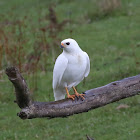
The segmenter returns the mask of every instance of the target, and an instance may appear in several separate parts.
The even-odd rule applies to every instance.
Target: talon
[[[73,87],[74,93],[75,91],[75,96],[79,97],[79,96],[84,100],[86,98],[82,97],[86,95],[84,94],[79,94],[75,88],[76,87]]]
[[[66,86],[65,89],[67,94],[67,98],[74,100],[75,99],[75,95],[70,95],[68,90]]]
[[[79,96],[84,100],[85,99],[84,96],[86,95],[82,94],[79,94],[77,91],[75,94],[78,98]]]
[[[67,98],[74,100],[75,99],[75,95],[73,98],[73,95],[68,95]]]
[[[79,94],[79,96],[84,100],[86,98],[82,97],[86,95],[83,94]]]

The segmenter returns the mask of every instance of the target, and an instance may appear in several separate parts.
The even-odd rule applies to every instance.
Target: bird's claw
[[[85,97],[84,99],[85,94],[74,93],[76,94],[72,95],[68,95],[67,98],[72,99],[74,102],[76,96],[78,98],[81,97],[84,101]]]
[[[76,97],[79,97],[80,96],[84,101],[85,97],[84,99],[85,94],[79,94],[77,91],[75,94]]]
[[[67,98],[70,99],[74,100],[75,99],[75,95],[68,95]]]
[[[80,96],[84,101],[85,97],[84,99],[85,94],[79,94],[78,92],[74,94],[76,95],[75,96],[79,98]]]

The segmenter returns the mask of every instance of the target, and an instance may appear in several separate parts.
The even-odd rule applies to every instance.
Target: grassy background
[[[42,101],[53,101],[52,80],[52,75],[54,60],[61,52],[58,45],[54,45],[56,39],[59,45],[61,40],[71,37],[75,39],[79,44],[82,49],[88,53],[91,61],[91,71],[87,79],[85,85],[82,81],[77,87],[79,92],[104,85],[116,80],[139,74],[140,68],[140,6],[140,0],[123,0],[120,8],[116,10],[110,9],[103,11],[104,7],[99,7],[97,0],[77,0],[73,1],[61,0],[52,0],[51,2],[46,0],[0,0],[0,46],[2,46],[2,53],[0,59],[0,66],[1,70],[0,77],[0,140],[64,140],[85,140],[87,135],[98,140],[140,140],[140,97],[138,96],[125,99],[98,109],[93,110],[89,112],[76,115],[65,118],[59,118],[48,120],[48,118],[28,120],[20,120],[15,114],[21,110],[13,102],[15,98],[13,94],[14,88],[7,78],[3,71],[7,66],[14,65],[19,66],[20,60],[23,65],[21,70],[31,90],[34,94],[35,100]],[[53,4],[59,24],[60,23],[65,20],[69,20],[62,30],[54,32],[57,36],[53,37],[49,37],[50,33],[47,29],[44,36],[40,29],[50,24],[50,20],[44,18],[49,12],[48,8]],[[29,73],[27,69],[24,68],[24,65],[30,63],[27,56],[33,53],[36,55],[34,48],[38,41],[51,45],[48,52],[42,54],[37,68]],[[116,109],[121,103],[129,106],[128,108]],[[4,32],[6,37],[8,38],[8,43],[6,43],[2,32]],[[7,53],[6,48],[6,44],[11,51]],[[13,46],[18,50],[16,54],[14,53]],[[47,42],[43,41],[42,37],[46,37]],[[22,35],[20,33],[19,27],[21,27]],[[16,23],[20,20],[20,24]],[[43,69],[38,68],[43,66]],[[21,55],[18,57],[15,55]]]

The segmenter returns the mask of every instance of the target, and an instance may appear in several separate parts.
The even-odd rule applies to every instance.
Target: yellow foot
[[[80,96],[84,101],[85,97],[84,99],[85,94],[80,94],[77,92],[75,92],[75,96],[79,97]]]
[[[71,88],[73,88],[75,95],[75,96],[79,97],[80,96],[84,101],[85,97],[84,99],[85,94],[79,94],[74,86]]]
[[[71,94],[67,95],[67,98],[74,100],[75,99],[75,95],[69,95]]]

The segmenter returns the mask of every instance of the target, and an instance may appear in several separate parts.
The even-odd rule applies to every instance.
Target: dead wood
[[[89,90],[84,92],[85,94],[85,100],[83,100],[79,98],[77,98],[73,101],[70,99],[66,99],[54,102],[34,102],[32,99],[30,94],[26,83],[24,79],[17,68],[13,67],[11,67],[6,69],[6,75],[7,73],[9,79],[13,84],[15,88],[16,102],[21,109],[21,110],[18,114],[18,116],[22,119],[28,119],[46,117],[50,118],[59,117],[66,117],[71,115],[89,111],[89,110],[104,106],[110,103],[121,100],[122,99],[137,95],[140,93],[140,75],[135,76],[126,78],[119,81],[116,81],[111,83],[104,86]]]

